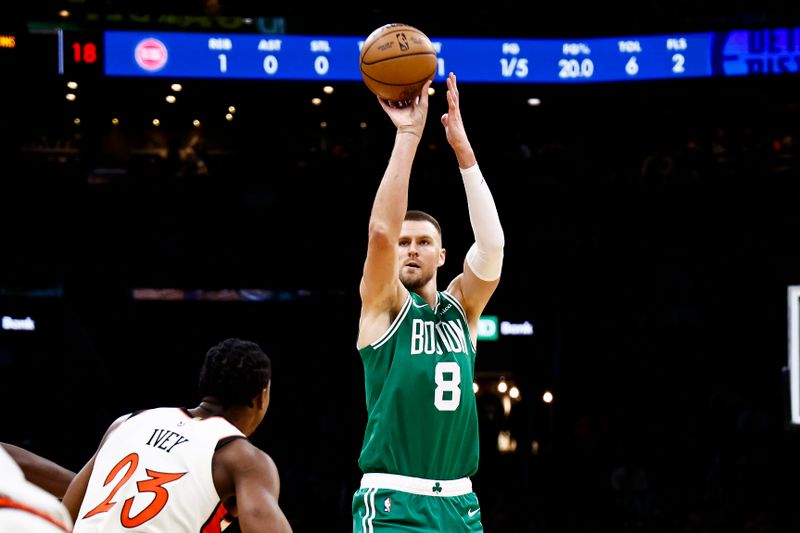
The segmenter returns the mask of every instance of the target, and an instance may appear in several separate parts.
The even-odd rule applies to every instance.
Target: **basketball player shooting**
[[[464,129],[456,77],[452,72],[446,80],[448,111],[441,118],[448,143],[454,151],[460,169],[475,241],[463,261],[463,272],[456,276],[443,292],[437,289],[437,272],[446,259],[439,223],[428,213],[407,210],[410,173],[427,118],[430,81],[424,84],[418,98],[406,107],[393,106],[379,98],[380,104],[396,128],[394,147],[373,203],[369,225],[367,253],[360,285],[361,307],[357,345],[364,367],[368,417],[359,463],[364,476],[352,502],[354,533],[396,530],[401,524],[404,532],[482,532],[480,507],[469,477],[477,471],[479,458],[477,409],[473,388],[478,320],[499,282],[504,250],[504,235],[495,204]]]

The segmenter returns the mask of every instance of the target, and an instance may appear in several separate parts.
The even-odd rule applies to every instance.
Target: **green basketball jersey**
[[[368,420],[359,461],[360,469],[366,473],[389,473],[431,479],[454,479],[472,475],[477,471],[479,454],[477,411],[473,387],[475,351],[471,341],[464,311],[460,303],[448,292],[438,292],[436,309],[431,309],[419,295],[412,292],[387,332],[375,342],[359,350],[364,367]]]

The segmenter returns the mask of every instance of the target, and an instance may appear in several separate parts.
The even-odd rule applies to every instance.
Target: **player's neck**
[[[434,309],[437,303],[437,289],[435,281],[435,277],[433,280],[422,287],[414,291],[418,295],[424,299],[431,309]]]
[[[205,417],[212,416],[223,416],[225,409],[221,403],[215,399],[210,397],[204,397],[196,408],[192,409],[194,415]]]

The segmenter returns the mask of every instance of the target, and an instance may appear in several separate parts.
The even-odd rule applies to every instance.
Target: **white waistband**
[[[361,488],[389,489],[426,496],[439,496],[444,497],[465,495],[472,492],[472,483],[469,477],[452,480],[435,480],[383,473],[368,473],[363,475],[361,482]]]

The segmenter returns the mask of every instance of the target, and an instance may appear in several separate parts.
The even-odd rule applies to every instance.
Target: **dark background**
[[[486,532],[798,532],[798,436],[785,425],[786,286],[800,283],[798,232],[800,80],[795,76],[572,85],[461,85],[463,118],[501,214],[507,241],[503,280],[484,314],[535,325],[535,336],[481,343],[477,362],[482,454],[476,482]],[[66,78],[56,75],[53,36],[26,32],[32,21],[58,22],[56,2],[35,2],[0,17],[0,30],[18,32],[18,51],[1,50],[0,154],[0,314],[37,319],[36,333],[0,331],[0,440],[21,445],[77,471],[91,455],[109,422],[124,412],[160,404],[194,406],[196,375],[207,347],[229,336],[257,340],[274,360],[273,406],[253,440],[277,461],[282,481],[281,504],[296,532],[350,531],[350,502],[360,477],[357,462],[365,421],[363,373],[356,349],[358,291],[370,205],[391,149],[392,126],[362,83],[339,83],[328,97],[317,83],[186,80],[177,106],[166,106],[167,80],[106,79],[90,67],[70,72],[80,84],[78,102],[64,100]],[[404,21],[436,36],[583,37],[800,25],[800,7],[777,2],[635,2],[522,6],[506,1],[467,10],[462,6],[285,7],[221,0],[214,2],[67,2],[74,26],[89,35],[105,28],[143,27],[178,29],[159,16],[174,13],[188,30],[203,31],[222,17],[263,17],[282,21],[289,33],[365,35],[386,22]],[[472,238],[457,166],[437,119],[445,109],[443,84],[438,83],[412,177],[410,206],[432,212],[442,222],[449,261],[439,274],[442,286],[456,274]],[[197,300],[195,290],[264,289],[270,296],[261,302]],[[500,375],[520,386],[521,398],[505,418],[493,389]],[[133,299],[135,288],[177,288],[196,298],[155,302]],[[206,171],[179,155],[197,134]],[[518,445],[512,454],[496,449],[499,430],[508,430]],[[229,104],[238,107],[231,124],[221,117]],[[539,399],[547,389],[556,396],[549,406]],[[539,108],[525,104],[531,95],[543,99]]]

